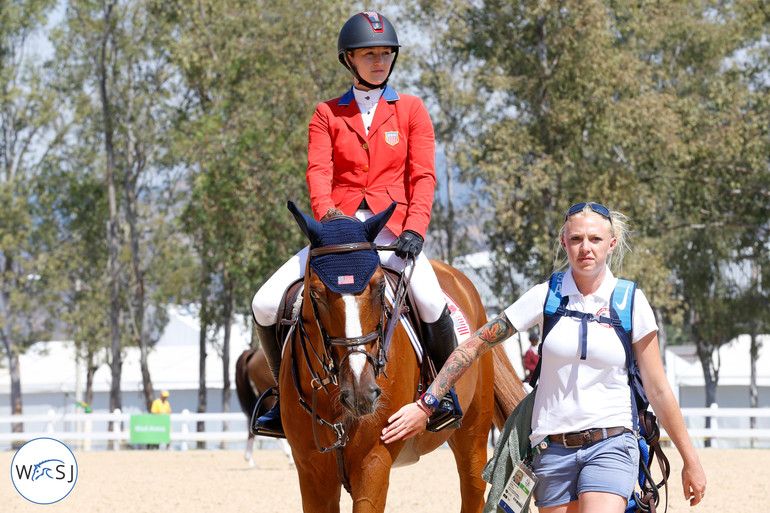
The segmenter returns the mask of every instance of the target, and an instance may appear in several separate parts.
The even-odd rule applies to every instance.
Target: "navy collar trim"
[[[391,102],[399,100],[400,98],[397,92],[393,89],[386,85],[384,89],[381,97],[385,99],[386,101]],[[338,101],[338,105],[343,106],[348,106],[354,99],[353,87],[344,94]]]

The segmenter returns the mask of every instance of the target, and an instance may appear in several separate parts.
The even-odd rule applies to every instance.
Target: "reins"
[[[661,448],[659,443],[660,431],[656,421],[656,417],[650,411],[644,410],[639,413],[639,421],[644,432],[644,437],[650,451],[649,459],[646,465],[640,465],[645,475],[645,483],[642,489],[642,495],[638,498],[637,503],[638,511],[645,513],[655,513],[660,500],[660,494],[659,489],[664,486],[666,502],[665,512],[668,506],[668,490],[667,481],[670,474],[670,463]],[[661,482],[656,484],[651,474],[651,469],[653,458],[657,459],[662,474],[662,478]]]

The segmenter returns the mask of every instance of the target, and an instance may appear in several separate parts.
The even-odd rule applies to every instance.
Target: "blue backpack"
[[[597,322],[612,326],[624,347],[628,372],[628,380],[631,393],[632,415],[634,422],[634,429],[640,433],[638,440],[640,451],[640,470],[638,479],[642,495],[635,491],[629,499],[626,513],[645,512],[654,512],[659,501],[659,488],[665,485],[667,494],[667,479],[670,473],[670,465],[659,445],[659,431],[655,416],[647,410],[649,403],[645,394],[638,366],[632,350],[632,317],[636,283],[628,280],[618,279],[610,299],[609,317],[596,315],[567,309],[569,298],[561,295],[564,271],[552,275],[549,281],[549,288],[544,305],[543,328],[541,336],[541,343],[538,349],[540,358],[530,380],[530,385],[534,387],[538,381],[541,370],[542,350],[546,337],[559,320],[564,316],[580,319],[580,334],[581,360],[585,360],[587,352],[587,322]],[[653,453],[657,456],[664,479],[657,486],[653,481],[650,471]]]

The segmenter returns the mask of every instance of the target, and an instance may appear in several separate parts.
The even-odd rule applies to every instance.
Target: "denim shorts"
[[[566,448],[560,443],[551,443],[546,450],[534,455],[532,468],[538,479],[534,492],[536,506],[540,508],[558,506],[577,500],[582,492],[593,491],[613,493],[628,499],[633,491],[638,474],[639,450],[637,439],[633,433],[625,433],[579,448]]]

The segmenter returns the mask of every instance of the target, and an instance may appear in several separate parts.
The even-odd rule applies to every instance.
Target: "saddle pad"
[[[442,293],[447,303],[453,321],[455,333],[458,343],[461,343],[471,335],[470,327],[468,323],[467,318],[455,301],[442,289]],[[423,351],[419,338],[407,314],[403,313],[400,316],[400,322],[407,334],[412,344],[419,362],[422,363]],[[386,290],[386,298],[391,307],[394,301],[394,291],[390,282],[386,280],[387,285]]]

